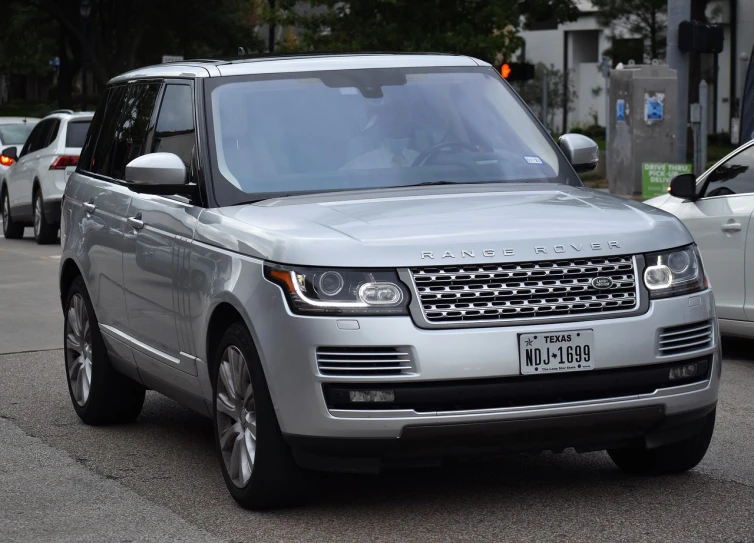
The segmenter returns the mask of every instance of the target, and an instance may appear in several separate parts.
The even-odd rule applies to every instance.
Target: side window
[[[41,148],[45,148],[49,146],[56,138],[59,130],[60,124],[60,119],[50,119],[50,128],[47,134],[45,139],[40,147]]]
[[[195,144],[194,115],[193,106],[192,89],[189,85],[169,84],[165,88],[150,152],[166,152],[173,153],[181,158],[190,172]]]
[[[115,133],[118,121],[123,108],[123,101],[126,90],[124,86],[121,86],[113,88],[109,95],[106,106],[103,113],[102,123],[89,166],[88,171],[106,176],[111,176],[111,167],[112,149],[115,139]]]
[[[704,197],[709,197],[741,194],[754,193],[754,147],[748,147],[720,166],[713,172],[709,176],[705,190]]]
[[[110,88],[105,90],[99,102],[91,123],[91,129],[87,132],[79,159],[78,168],[85,171],[91,171],[91,163],[100,132],[104,115],[112,90]]]
[[[49,130],[49,120],[43,120],[35,126],[27,139],[19,156],[24,156],[39,149],[42,142]]]
[[[111,170],[110,176],[117,179],[124,179],[126,166],[130,161],[144,153],[146,137],[160,85],[156,83],[149,84],[133,84],[126,88],[121,117],[115,127],[115,133],[112,151]]]

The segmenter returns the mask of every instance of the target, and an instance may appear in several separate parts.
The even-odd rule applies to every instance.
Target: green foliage
[[[55,57],[57,49],[56,44],[57,26],[31,6],[21,4],[10,3],[4,6],[3,14],[4,24],[0,33],[0,73],[18,75],[42,75],[51,74],[52,69],[48,62]]]
[[[667,28],[667,6],[668,0],[592,0],[592,4],[600,11],[598,18],[599,23],[611,28],[614,40],[635,37],[641,37],[645,46],[645,54],[651,58],[663,58],[665,54],[665,36]],[[644,59],[638,58],[636,63],[641,63]]]
[[[573,20],[577,13],[573,0],[365,0],[347,2],[337,0],[308,0],[308,10],[289,10],[283,20],[302,29],[302,47],[318,50],[361,51],[426,51],[468,54],[493,63],[510,59],[523,43],[519,31],[522,21],[556,16],[563,20]]]

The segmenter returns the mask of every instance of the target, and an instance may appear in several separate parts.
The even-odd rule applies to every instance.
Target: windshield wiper
[[[417,187],[420,186],[437,186],[441,185],[472,184],[476,182],[460,181],[451,181],[443,180],[441,181],[430,181],[404,185],[398,185],[389,188]]]

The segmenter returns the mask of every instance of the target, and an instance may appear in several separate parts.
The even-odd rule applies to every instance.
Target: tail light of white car
[[[63,170],[69,167],[78,165],[79,156],[75,155],[60,155],[62,156],[57,156],[49,168],[51,170]]]

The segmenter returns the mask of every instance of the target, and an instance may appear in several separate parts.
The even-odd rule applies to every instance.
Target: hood
[[[685,227],[674,217],[658,209],[597,191],[559,185],[497,185],[424,187],[373,191],[355,191],[274,199],[250,205],[207,210],[200,214],[196,240],[254,257],[282,263],[318,266],[398,267],[437,263],[521,261],[644,253],[689,244],[692,239]]]

